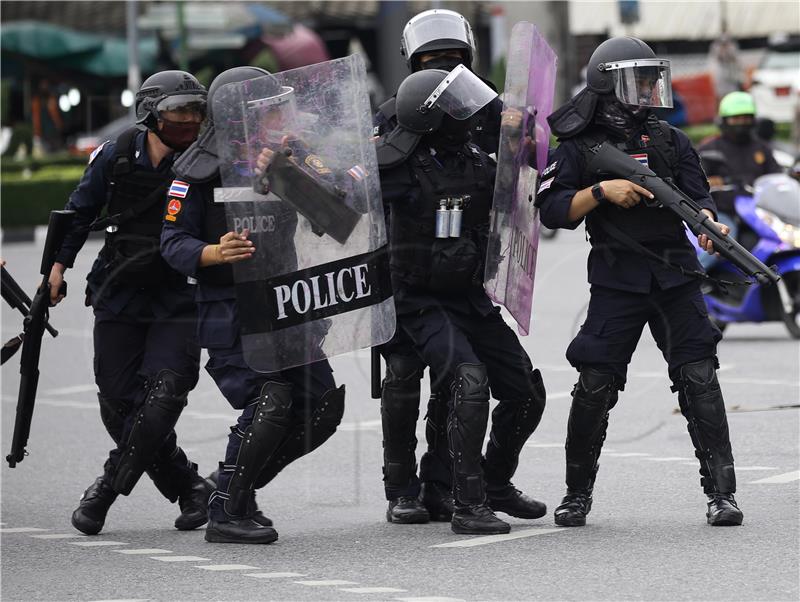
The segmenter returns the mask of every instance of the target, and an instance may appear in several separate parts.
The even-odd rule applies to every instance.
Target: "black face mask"
[[[163,127],[154,132],[165,145],[174,150],[180,152],[185,151],[197,138],[200,130],[201,124],[192,122],[178,122],[162,119]]]
[[[449,72],[460,64],[464,64],[464,59],[460,57],[444,56],[440,56],[432,59],[420,66],[420,70],[437,69],[441,69]]]
[[[754,136],[753,134],[754,128],[753,124],[730,125],[723,122],[720,128],[723,136],[736,144],[744,145],[752,141]]]
[[[614,96],[600,97],[595,113],[594,122],[608,130],[613,134],[624,139],[629,138],[646,122],[650,110],[646,107],[631,107],[621,102]]]
[[[471,135],[470,131],[471,123],[471,119],[461,120],[456,119],[445,113],[441,124],[437,131],[430,137],[438,142],[433,147],[461,146],[470,140]]]

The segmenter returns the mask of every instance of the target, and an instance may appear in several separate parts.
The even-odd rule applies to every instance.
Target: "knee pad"
[[[488,373],[484,364],[468,364],[464,363],[456,367],[453,389],[454,402],[461,401],[489,401],[489,390]]]
[[[312,437],[312,449],[316,448],[334,433],[341,422],[345,407],[345,387],[343,385],[337,389],[329,390],[323,395],[317,408],[313,414],[311,423]]]
[[[680,367],[679,372],[680,382],[675,385],[682,388],[686,395],[691,398],[697,398],[720,390],[716,372],[716,362],[712,357],[697,361],[685,364]]]
[[[600,410],[604,413],[614,407],[618,399],[618,385],[614,374],[605,373],[593,368],[582,368],[579,378],[573,390],[573,405],[578,405],[591,409]]]
[[[393,354],[388,356],[386,363],[386,377],[384,383],[386,385],[402,385],[402,383],[415,383],[418,388],[424,368],[424,364],[416,355]]]
[[[538,369],[534,369],[530,374],[529,380],[530,386],[530,391],[529,402],[533,409],[541,416],[546,406],[546,391],[541,373]]]
[[[154,379],[150,380],[150,398],[157,400],[162,403],[171,407],[175,407],[179,404],[181,410],[186,404],[188,393],[194,385],[194,379],[177,373],[168,369],[164,369],[159,372]]]

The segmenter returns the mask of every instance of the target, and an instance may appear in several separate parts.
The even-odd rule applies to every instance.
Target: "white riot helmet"
[[[465,52],[466,67],[471,67],[473,59],[476,53],[476,48],[472,29],[465,17],[454,11],[442,9],[433,9],[420,13],[409,20],[403,31],[401,41],[401,53],[406,59],[407,65],[411,71],[419,70],[418,55],[429,51],[455,49]]]

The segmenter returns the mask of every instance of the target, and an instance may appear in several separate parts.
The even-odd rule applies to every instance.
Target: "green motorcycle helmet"
[[[717,116],[721,119],[734,116],[747,115],[755,116],[756,110],[754,99],[749,93],[738,91],[727,94],[721,99]]]

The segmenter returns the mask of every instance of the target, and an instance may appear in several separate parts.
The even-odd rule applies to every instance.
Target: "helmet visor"
[[[423,106],[429,110],[436,106],[457,120],[466,120],[494,99],[498,94],[487,85],[477,76],[463,65],[459,65],[450,72],[425,101]]]
[[[623,103],[634,106],[668,108],[673,108],[670,64],[668,60],[658,59],[641,59],[637,60],[621,61],[606,64],[605,69],[611,71],[614,81],[616,97]]]
[[[156,110],[160,115],[166,112],[197,113],[204,118],[206,114],[206,93],[194,93],[192,94],[181,94],[166,96],[157,103]]]
[[[452,42],[452,47],[468,47],[474,51],[474,42],[472,32],[467,22],[462,16],[450,11],[436,10],[412,19],[406,26],[402,35],[402,46],[405,57],[410,58],[424,46],[436,41],[443,41],[439,49],[447,48],[449,43]]]
[[[248,126],[252,127],[252,134],[248,131],[248,138],[254,136],[253,140],[260,147],[266,147],[274,150],[280,146],[286,137],[293,138],[299,134],[297,130],[297,117],[296,100],[293,87],[283,86],[279,94],[259,99],[248,101]]]

